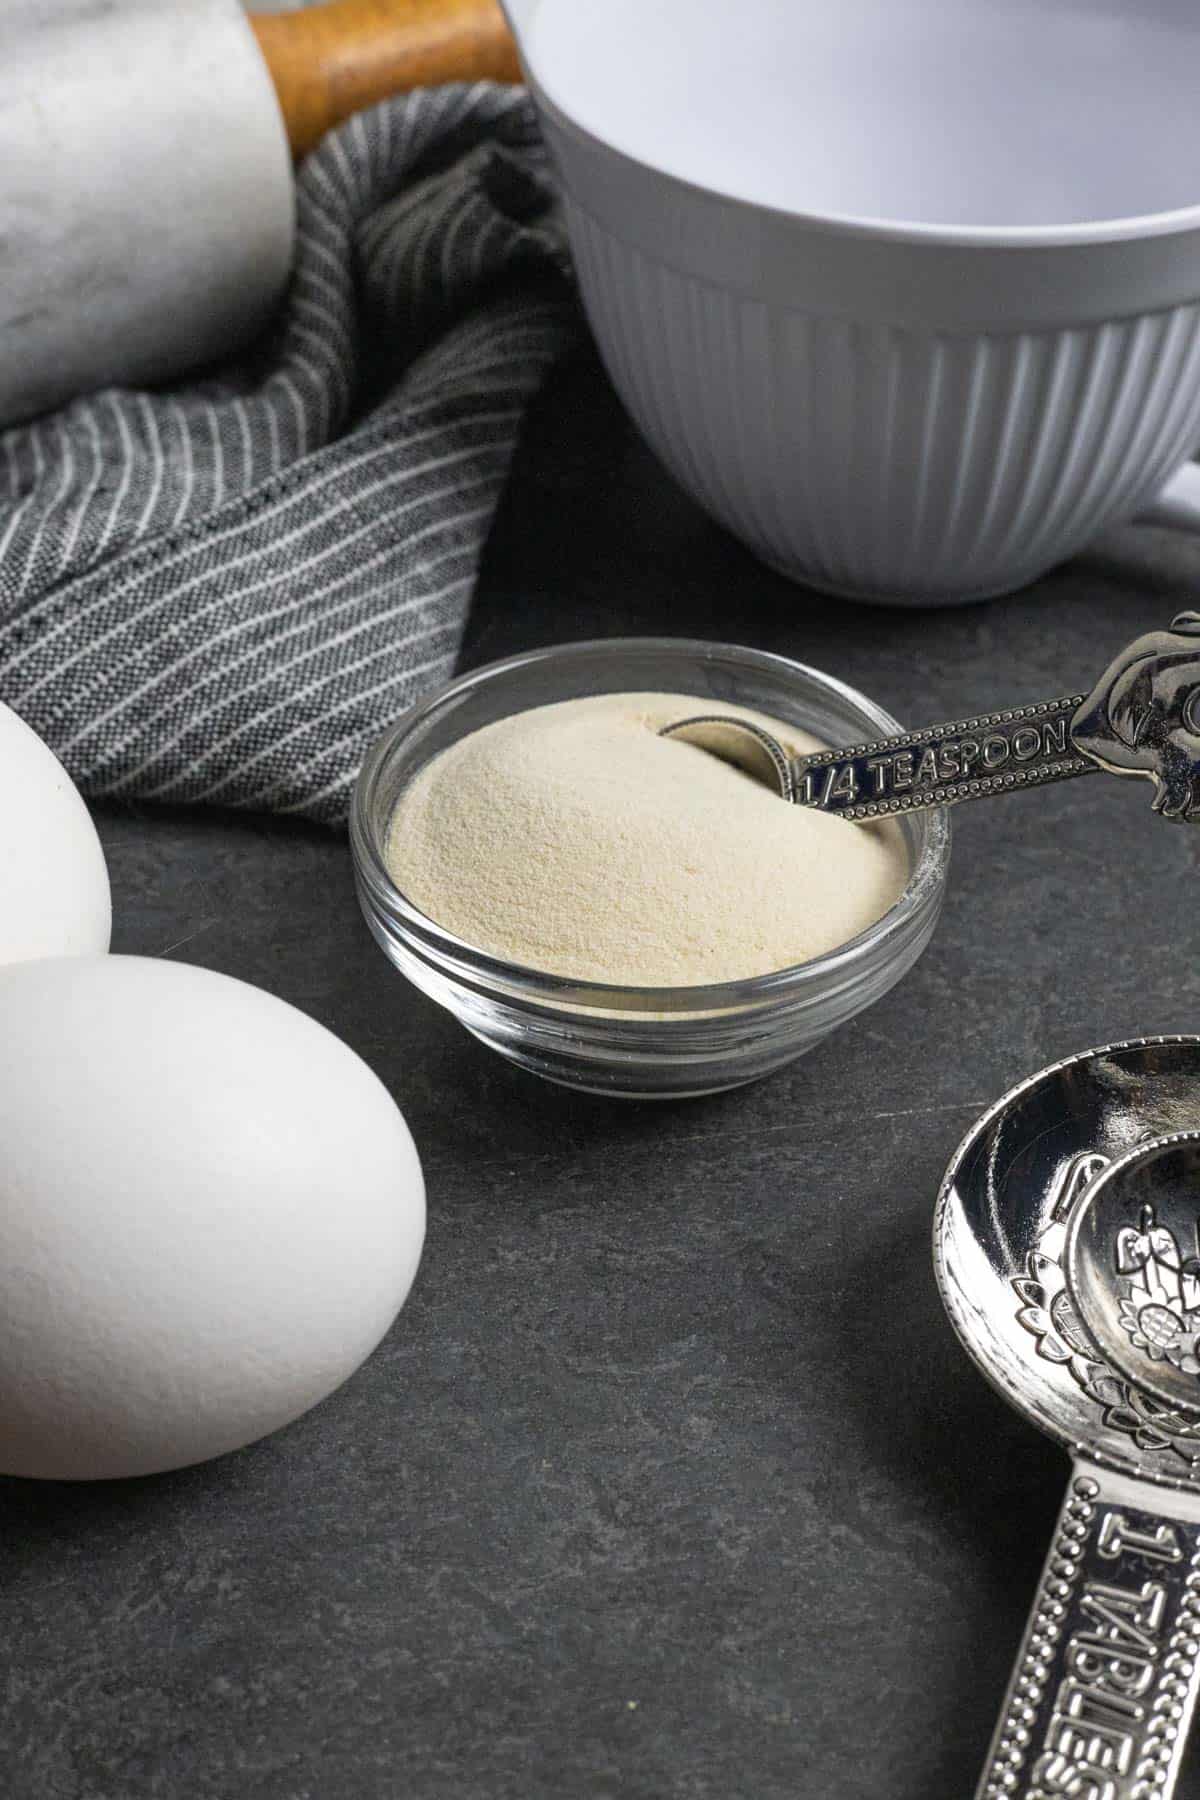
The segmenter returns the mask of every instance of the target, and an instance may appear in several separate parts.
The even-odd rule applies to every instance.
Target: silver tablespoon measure
[[[1071,1480],[978,1791],[978,1800],[1167,1800],[1174,1787],[1200,1676],[1200,1267],[1195,1254],[1200,1213],[1200,1039],[1159,1039],[1105,1047],[1044,1071],[1003,1099],[969,1134],[946,1172],[935,1222],[935,1267],[950,1320],[983,1372],[1035,1424],[1068,1443],[1074,1462]]]

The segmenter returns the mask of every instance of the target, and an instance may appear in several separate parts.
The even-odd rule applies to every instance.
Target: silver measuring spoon
[[[1166,1800],[1173,1790],[1200,1675],[1200,1357],[1194,1356],[1200,1294],[1196,1225],[1200,1215],[1200,1037],[1144,1040],[1102,1047],[1045,1070],[1007,1095],[973,1128],[950,1164],[939,1195],[934,1234],[935,1265],[944,1305],[966,1349],[1006,1399],[1071,1450],[1072,1476],[977,1794],[977,1800]]]
[[[721,713],[704,713],[664,727],[660,735],[678,736],[732,762],[773,787],[786,800],[859,821],[1031,787],[1098,771],[1146,778],[1155,784],[1154,810],[1175,821],[1200,818],[1200,613],[1179,614],[1168,629],[1139,636],[1112,661],[1090,693],[989,713],[858,746],[791,758],[770,731]]]

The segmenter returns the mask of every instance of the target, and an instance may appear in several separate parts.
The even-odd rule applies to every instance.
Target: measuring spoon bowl
[[[1101,1172],[1074,1209],[1068,1226],[1064,1262],[1068,1290],[1081,1328],[1098,1354],[1130,1384],[1200,1419],[1200,1131],[1173,1134],[1132,1150]]]

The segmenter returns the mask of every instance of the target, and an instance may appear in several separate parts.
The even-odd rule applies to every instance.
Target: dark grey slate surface
[[[1199,837],[1151,818],[1147,789],[1095,779],[959,811],[951,897],[933,949],[905,984],[838,1038],[772,1081],[723,1098],[648,1108],[569,1096],[510,1071],[387,969],[355,913],[345,844],[311,831],[216,817],[111,812],[102,819],[118,914],[116,948],[195,961],[262,983],[336,1029],[380,1071],[405,1110],[426,1164],[431,1212],[426,1258],[412,1297],[387,1344],[343,1392],[278,1437],[204,1469],[95,1489],[0,1482],[0,1788],[8,1800],[600,1800],[944,1800],[971,1793],[1067,1470],[1063,1456],[1004,1409],[966,1364],[939,1312],[927,1247],[933,1195],[950,1150],[984,1104],[1043,1062],[1106,1038],[1200,1027],[1196,910]],[[490,553],[466,654],[471,662],[578,635],[666,632],[733,638],[803,657],[864,687],[912,724],[1082,687],[1124,640],[1195,600],[1200,548],[1152,531],[1124,531],[1019,598],[945,615],[854,609],[809,595],[760,569],[677,493],[634,438],[587,356],[558,377],[539,409]],[[1200,1796],[1200,1760],[1181,1793]]]

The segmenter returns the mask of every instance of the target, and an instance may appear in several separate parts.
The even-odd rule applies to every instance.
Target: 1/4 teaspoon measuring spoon
[[[1110,664],[1091,692],[926,728],[868,744],[792,758],[768,729],[724,714],[701,714],[664,727],[660,735],[677,736],[739,766],[779,792],[784,799],[858,821],[1021,789],[1099,771],[1148,779],[1155,784],[1154,810],[1172,820],[1200,819],[1200,614],[1188,611],[1175,617],[1169,630],[1149,633],[1134,640]]]

